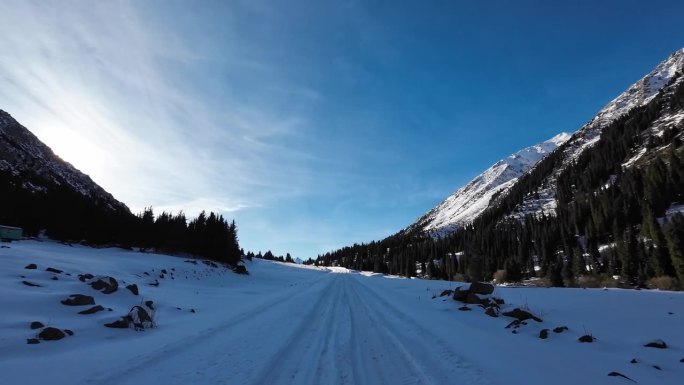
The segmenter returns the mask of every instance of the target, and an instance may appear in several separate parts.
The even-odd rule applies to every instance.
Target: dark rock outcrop
[[[59,340],[65,337],[66,335],[62,330],[52,327],[46,327],[39,333],[38,337],[42,340]]]
[[[62,300],[61,303],[68,306],[77,306],[94,305],[95,303],[94,297],[80,294],[74,294],[69,296],[69,298]]]
[[[25,265],[25,269],[37,269],[37,265],[33,263],[30,264],[26,266]]]
[[[100,291],[104,294],[109,294],[113,293],[117,291],[119,286],[117,280],[112,277],[104,276],[102,277],[93,278],[92,282],[89,283],[93,289]]]
[[[591,343],[595,341],[597,339],[591,335],[587,334],[588,335],[584,335],[578,338],[578,341],[582,343]]]
[[[139,290],[137,285],[135,284],[129,284],[131,285],[127,285],[126,288],[127,289],[132,293],[137,296],[138,294],[139,296]]]
[[[543,329],[540,331],[539,338],[542,339],[547,339],[549,335],[549,329]]]
[[[59,274],[60,274],[64,271],[55,268],[49,267],[45,269],[47,270],[45,271],[54,273]]]
[[[78,312],[78,314],[85,315],[89,315],[95,313],[106,310],[100,305],[96,305],[88,309]]]
[[[32,322],[31,321],[30,328],[33,329],[39,329],[44,327],[45,326],[42,322],[36,321]]]
[[[521,321],[526,321],[524,320],[532,319],[538,322],[543,322],[542,319],[525,310],[523,310],[519,308],[516,308],[512,310],[507,312],[501,313],[505,316],[515,318]]]
[[[661,349],[665,349],[667,348],[667,344],[662,340],[658,339],[659,340],[655,340],[644,345],[644,347],[648,347]]]

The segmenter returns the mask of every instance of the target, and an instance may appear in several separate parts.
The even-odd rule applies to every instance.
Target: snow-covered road
[[[407,384],[488,383],[480,371],[465,361],[444,343],[438,335],[420,325],[401,309],[389,303],[362,281],[368,279],[358,274],[323,274],[306,290],[285,291],[235,317],[229,317],[212,327],[125,362],[121,368],[108,368],[106,372],[88,379],[93,384],[132,384],[153,383],[176,384],[200,383],[223,384]]]
[[[497,287],[494,294],[506,300],[505,308],[525,307],[544,319],[514,330],[505,328],[511,318],[491,318],[474,305],[469,312],[457,310],[461,306],[440,292],[463,284],[395,277],[256,260],[247,263],[250,276],[236,275],[230,270],[180,258],[116,249],[96,249],[80,246],[67,246],[48,241],[22,241],[0,249],[0,382],[28,384],[270,384],[556,384],[560,385],[632,383],[607,374],[618,371],[640,383],[680,384],[684,368],[684,293],[645,290],[526,288]],[[146,300],[154,300],[156,328],[143,331],[103,327]],[[78,279],[79,273],[114,276],[122,286],[134,283],[141,289],[139,297],[122,288],[111,294],[100,293]],[[26,344],[39,333],[28,326],[36,320],[55,328],[72,330],[75,334],[58,341],[43,341],[36,345]],[[78,314],[83,307],[64,306],[59,301],[74,293],[90,295],[107,310],[91,315]],[[540,331],[566,325],[569,330],[540,339]],[[658,338],[667,342],[667,349],[648,348],[643,345]],[[589,332],[598,339],[593,344],[578,343],[578,337]],[[48,267],[64,270],[61,274],[47,271]],[[26,269],[29,263],[37,264],[37,269]],[[27,286],[23,280],[40,286]]]

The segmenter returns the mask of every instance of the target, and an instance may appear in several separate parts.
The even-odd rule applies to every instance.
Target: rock
[[[523,310],[519,308],[516,308],[511,311],[502,313],[505,316],[515,318],[521,321],[532,319],[538,322],[543,322],[541,318],[535,316],[529,312],[525,310]]]
[[[145,301],[145,306],[152,310],[156,310],[154,308],[154,304],[152,300],[149,300]]]
[[[478,282],[474,282],[470,284],[469,292],[477,294],[485,295],[489,295],[493,293],[494,289],[494,286],[490,284],[486,283]]]
[[[453,290],[452,290],[446,289],[448,290],[444,290],[439,296],[440,297],[449,296],[453,294]]]
[[[629,362],[633,364],[639,363],[639,361],[635,358],[634,358]]]
[[[78,314],[85,315],[89,315],[95,313],[106,310],[101,305],[97,305],[88,309],[78,312]]]
[[[592,336],[593,335],[584,335],[579,338],[578,339],[579,342],[584,343],[590,343],[595,342],[593,341],[597,339]]]
[[[25,281],[22,281],[23,284],[27,286],[34,287],[42,287],[41,285],[37,284],[24,280]]]
[[[166,269],[162,269],[161,272],[163,274],[167,274],[167,270]]]
[[[197,261],[195,260],[186,260],[183,262],[190,263],[197,265]]]
[[[146,309],[140,306],[135,306],[131,308],[127,317],[130,319],[133,326],[135,330],[143,330],[147,328],[153,328],[155,325],[150,314],[148,313]]]
[[[465,302],[466,299],[469,293],[469,291],[465,290],[461,290],[461,287],[455,289],[452,298],[457,301],[461,302]]]
[[[44,327],[45,326],[42,322],[36,321],[32,322],[31,321],[30,328],[33,329],[39,329]]]
[[[553,329],[554,333],[561,333],[568,330],[568,327],[564,326],[560,326],[562,327],[557,327]]]
[[[113,293],[117,291],[119,286],[117,280],[112,277],[104,276],[102,277],[93,278],[93,281],[89,283],[93,289],[100,291],[104,294],[109,294]]]
[[[515,320],[508,324],[505,328],[512,328],[516,329],[521,326],[522,322],[522,321],[515,319],[517,320]]]
[[[60,274],[64,271],[55,268],[49,267],[45,270],[48,272],[57,273],[55,274]]]
[[[667,346],[665,342],[662,340],[658,339],[644,345],[644,347],[648,347],[655,348],[663,349],[667,348]]]
[[[64,329],[64,331],[67,335],[72,336],[74,335],[74,332],[72,330],[68,329]]]
[[[29,338],[31,339],[27,339],[27,344],[39,344],[40,342],[40,340],[35,338]]]
[[[74,294],[69,296],[69,298],[62,300],[61,303],[68,306],[77,306],[94,305],[95,303],[94,297],[80,294]]]
[[[466,298],[465,303],[471,304],[475,304],[479,305],[484,303],[488,303],[488,299],[484,299],[479,297],[476,293],[469,292]]]
[[[626,379],[628,380],[637,383],[634,380],[618,372],[611,372],[607,375],[610,376],[621,377]]]
[[[237,265],[233,270],[235,273],[243,275],[249,275],[249,273],[244,265]]]
[[[654,368],[658,370],[663,370],[657,365],[652,365],[653,367]]]
[[[683,363],[684,363],[684,358],[681,358],[683,359],[679,359],[681,360],[678,362]]]
[[[139,290],[137,285],[135,284],[129,284],[131,285],[127,285],[126,288],[127,289],[133,293],[135,296],[139,295]]]
[[[53,276],[51,279],[52,280],[58,280],[58,277],[57,276]]]
[[[118,328],[127,329],[129,326],[129,320],[125,317],[120,318],[120,319],[110,323],[104,325],[105,327],[114,328]]]
[[[540,331],[539,338],[542,339],[547,339],[549,335],[549,329],[543,329]]]
[[[25,269],[37,269],[37,265],[33,263],[30,264],[26,266],[25,265]]]
[[[512,333],[513,334],[517,334],[517,330],[513,330]]]
[[[59,340],[65,337],[65,333],[61,330],[53,327],[46,327],[39,333],[38,337],[43,340]]]
[[[491,317],[495,317],[495,318],[499,316],[499,308],[495,306],[489,306],[491,307],[487,307],[485,311],[485,314],[490,316]]]
[[[95,277],[91,274],[87,273],[85,274],[80,274],[78,275],[78,279],[82,282],[86,282],[86,281],[91,279]]]
[[[461,306],[463,307],[459,307],[458,310],[463,311],[471,311],[472,309],[470,307],[466,306]]]
[[[150,286],[158,287],[159,285],[159,283],[156,279],[154,283],[149,283]]]

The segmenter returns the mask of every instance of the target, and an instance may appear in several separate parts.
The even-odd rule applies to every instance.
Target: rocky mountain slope
[[[53,190],[66,188],[74,191],[86,198],[95,202],[100,206],[115,210],[129,211],[127,207],[98,185],[89,177],[58,156],[26,128],[20,124],[6,112],[0,109],[0,171],[3,175],[3,183],[20,183],[22,188],[28,193],[48,193]]]
[[[487,208],[496,205],[516,183],[520,177],[531,170],[545,157],[559,147],[561,161],[545,178],[535,191],[529,191],[524,200],[508,213],[506,217],[522,219],[527,215],[554,215],[557,206],[556,193],[556,182],[560,174],[582,154],[599,140],[603,129],[635,108],[649,104],[659,92],[672,92],[680,82],[684,81],[684,49],[680,49],[672,54],[652,71],[634,84],[603,108],[598,114],[571,136],[565,133],[560,134],[544,143],[524,149],[497,163],[446,199],[411,225],[405,231],[423,231],[435,236],[445,236],[478,218]],[[680,111],[663,109],[646,135],[662,136],[666,131],[682,125],[684,114]],[[629,167],[641,159],[648,158],[651,149],[647,145],[632,149],[634,156],[624,164]]]
[[[411,225],[408,230],[422,230],[436,236],[442,236],[454,231],[466,225],[476,218],[487,208],[494,197],[505,192],[524,174],[537,164],[543,158],[569,139],[571,135],[567,133],[561,133],[546,141],[519,151],[499,161],[466,185],[458,190]]]

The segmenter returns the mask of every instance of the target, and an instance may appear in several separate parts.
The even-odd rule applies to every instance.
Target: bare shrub
[[[678,284],[677,280],[672,277],[668,276],[657,276],[659,277],[654,277],[648,280],[646,284],[649,289],[669,290],[670,291],[678,289]]]
[[[602,284],[602,277],[598,276],[590,275],[583,275],[578,278],[577,283],[579,287],[584,288],[597,288],[604,287]]]
[[[493,276],[493,280],[497,283],[502,283],[506,282],[506,271],[502,269],[496,271]]]

